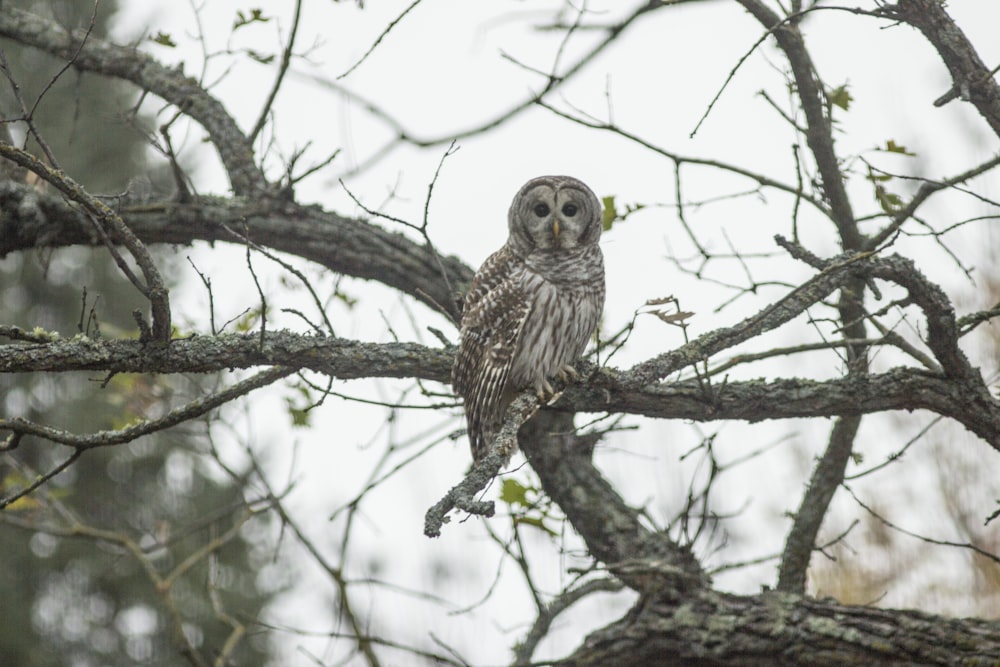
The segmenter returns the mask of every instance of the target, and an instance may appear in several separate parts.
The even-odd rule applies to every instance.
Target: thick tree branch
[[[613,664],[647,665],[664,664],[667,655],[671,665],[698,667],[729,665],[752,666],[781,665],[811,667],[851,665],[929,665],[994,664],[1000,656],[1000,624],[993,621],[947,618],[918,612],[843,605],[828,599],[820,600],[774,592],[751,597],[734,596],[704,589],[682,601],[643,598],[625,618],[590,635],[572,656],[556,664],[579,667]]]
[[[857,415],[838,418],[833,427],[825,453],[816,466],[794,519],[792,527],[786,539],[779,566],[777,590],[792,593],[803,593],[806,588],[807,572],[818,534],[835,492],[843,481],[845,471],[853,450],[854,440],[860,425],[860,419]]]
[[[268,189],[266,179],[254,160],[253,144],[238,127],[223,105],[203,89],[194,78],[185,76],[182,70],[167,68],[150,56],[135,49],[111,44],[89,36],[81,49],[84,32],[69,33],[56,23],[7,5],[0,14],[0,36],[34,47],[57,57],[71,60],[75,68],[129,81],[141,89],[152,93],[172,104],[204,127],[217,150],[236,194],[245,196],[263,193]]]
[[[173,340],[168,349],[149,346],[135,340],[92,339],[82,336],[66,339],[55,338],[52,343],[0,345],[0,372],[91,371],[131,373],[203,373],[259,366],[283,366],[320,372],[343,379],[371,377],[408,377],[449,382],[452,352],[411,343],[374,344],[343,339],[279,331],[266,333],[224,334],[217,336],[195,336]],[[13,333],[10,327],[0,327],[0,336]]]
[[[877,10],[877,14],[893,20],[904,22],[918,29],[937,50],[953,79],[952,93],[973,104],[999,138],[1000,136],[1000,88],[992,72],[982,61],[973,45],[945,10],[945,4],[937,0],[901,0],[895,4],[884,5]],[[942,103],[952,99],[952,95],[944,95]]]
[[[707,586],[708,579],[690,549],[676,544],[666,533],[649,530],[639,519],[639,512],[627,504],[593,464],[591,458],[597,437],[577,434],[571,413],[543,411],[523,426],[519,435],[522,450],[538,476],[548,496],[558,504],[587,545],[588,552],[597,560],[604,563],[624,583],[637,590],[682,591]]]
[[[448,284],[463,290],[473,276],[472,270],[455,256],[437,256],[425,245],[418,244],[402,234],[389,232],[369,222],[340,216],[315,207],[268,201],[249,202],[210,198],[203,198],[191,203],[161,203],[121,208],[119,212],[129,228],[145,243],[189,244],[194,241],[241,243],[229,230],[245,233],[254,243],[317,263],[337,273],[378,281],[415,298],[436,309],[443,308],[452,319],[460,315],[458,296],[449,292]],[[83,216],[58,197],[46,196],[23,184],[0,179],[0,258],[13,251],[44,247],[99,244],[101,240],[89,232]],[[442,266],[448,275],[442,277]]]
[[[568,412],[610,412],[640,415],[656,418],[707,421],[733,419],[754,422],[773,419],[859,415],[888,411],[925,409],[954,419],[996,448],[1000,449],[1000,406],[977,377],[949,378],[917,369],[898,368],[870,376],[827,380],[777,379],[707,385],[699,380],[639,385],[634,371],[620,372],[581,364],[579,368],[590,379],[568,387],[552,410]],[[208,372],[265,365],[275,365],[315,371],[342,379],[373,377],[417,378],[448,383],[453,352],[412,343],[369,343],[280,331],[267,333],[263,339],[256,333],[174,339],[167,350],[128,340],[59,339],[49,344],[0,344],[0,372],[79,371],[170,373]],[[13,334],[11,327],[0,328],[0,336]]]

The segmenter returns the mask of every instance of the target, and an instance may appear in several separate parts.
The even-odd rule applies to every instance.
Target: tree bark
[[[829,599],[822,600],[769,591],[756,596],[736,596],[704,589],[678,602],[644,597],[626,617],[588,636],[581,647],[559,665],[584,667],[614,664],[690,666],[754,665],[767,666],[777,665],[811,667],[856,665],[993,665],[1000,657],[1000,624],[993,621],[946,618],[912,611],[843,605]]]

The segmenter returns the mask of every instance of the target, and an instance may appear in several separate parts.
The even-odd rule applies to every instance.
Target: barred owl
[[[452,371],[453,387],[464,398],[470,443],[474,461],[484,458],[502,423],[504,413],[518,391],[531,387],[542,397],[553,392],[548,378],[577,375],[571,364],[579,358],[598,323],[603,308],[605,293],[603,257],[598,243],[602,229],[601,206],[593,192],[582,182],[569,176],[542,176],[528,181],[515,196],[508,213],[509,236],[504,246],[490,256],[476,273],[464,303],[459,348]]]

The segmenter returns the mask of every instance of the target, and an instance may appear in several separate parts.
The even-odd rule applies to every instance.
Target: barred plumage
[[[518,390],[530,387],[541,395],[553,393],[548,378],[575,374],[571,364],[580,357],[601,316],[605,291],[603,257],[598,244],[601,232],[601,206],[595,194],[582,182],[569,176],[542,176],[527,182],[514,198],[508,214],[509,236],[505,245],[486,260],[476,274],[465,300],[461,326],[461,340],[452,373],[453,387],[464,399],[470,440],[474,461],[483,458],[503,420],[504,412]]]

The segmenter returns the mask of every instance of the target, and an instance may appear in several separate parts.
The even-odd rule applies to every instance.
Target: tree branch
[[[344,217],[312,206],[306,207],[284,202],[230,200],[215,198],[202,198],[188,203],[165,202],[138,206],[124,206],[119,212],[128,227],[145,243],[189,244],[194,241],[236,242],[226,228],[243,230],[254,243],[315,262],[335,272],[380,282],[412,297],[435,309],[447,308],[452,319],[460,316],[458,296],[449,292],[448,285],[463,291],[472,280],[473,270],[455,256],[440,256],[402,234],[387,231],[367,221]],[[88,233],[82,215],[58,197],[44,195],[22,184],[0,179],[0,258],[11,252],[39,247],[58,247],[99,244],[101,240]]]
[[[954,83],[951,92],[974,105],[996,135],[1000,138],[1000,87],[994,77],[994,73],[983,63],[972,44],[946,11],[944,3],[937,0],[900,0],[896,4],[881,6],[875,14],[894,20],[906,23],[918,29],[936,49],[950,73]],[[944,95],[941,104],[951,99],[951,95]]]
[[[639,591],[656,589],[677,592],[707,586],[708,578],[689,548],[676,544],[666,533],[648,530],[639,519],[639,512],[627,504],[593,464],[591,459],[596,437],[578,434],[573,426],[573,413],[545,410],[524,425],[518,435],[521,448],[540,480],[547,495],[560,506],[570,522],[584,540],[591,556],[603,563],[628,586]]]
[[[91,195],[61,170],[49,167],[29,153],[4,142],[0,141],[0,155],[31,171],[55,187],[68,199],[80,204],[96,228],[101,239],[108,248],[120,269],[130,281],[150,302],[153,322],[152,339],[161,343],[169,343],[172,331],[168,290],[148,250],[118,215],[102,202]],[[139,280],[118,253],[112,242],[111,237],[125,245],[144,275],[145,283]]]
[[[625,618],[590,635],[572,656],[555,664],[582,667],[612,664],[663,664],[664,656],[670,656],[670,664],[682,667],[730,665],[775,665],[819,667],[856,664],[875,665],[924,665],[993,664],[1000,655],[1000,626],[994,621],[949,618],[911,611],[842,605],[828,599],[820,600],[774,592],[745,597],[719,593],[704,589],[678,605],[669,600],[642,599]]]
[[[797,25],[785,21],[759,0],[738,0],[764,27],[771,31],[788,60],[791,66],[796,86],[796,95],[800,101],[807,121],[807,143],[816,161],[823,187],[824,198],[829,202],[833,219],[840,233],[844,250],[859,250],[862,246],[862,238],[858,230],[833,143],[830,121],[826,112],[827,105],[825,91],[816,76],[816,71]]]
[[[261,372],[215,393],[199,398],[171,411],[159,419],[146,420],[118,430],[102,431],[86,435],[79,435],[16,417],[9,419],[0,418],[0,429],[23,435],[30,435],[82,450],[128,443],[140,437],[163,430],[198,417],[256,389],[265,386],[293,373],[293,368],[275,367]]]
[[[510,405],[505,415],[503,426],[495,438],[488,455],[477,462],[461,482],[453,487],[445,496],[428,510],[425,516],[424,534],[429,537],[440,537],[442,525],[450,521],[447,515],[452,509],[460,509],[472,515],[491,517],[494,513],[494,502],[477,500],[475,496],[497,477],[501,469],[517,449],[517,433],[522,424],[532,416],[539,408],[538,400],[531,391],[524,391]]]
[[[263,173],[255,163],[252,142],[238,127],[223,105],[180,69],[167,68],[150,56],[135,49],[111,44],[90,36],[82,47],[83,33],[70,33],[55,23],[13,7],[5,7],[0,14],[0,35],[72,62],[75,68],[129,81],[141,89],[153,93],[173,105],[204,127],[217,150],[236,194],[246,196],[266,192],[267,183]]]

